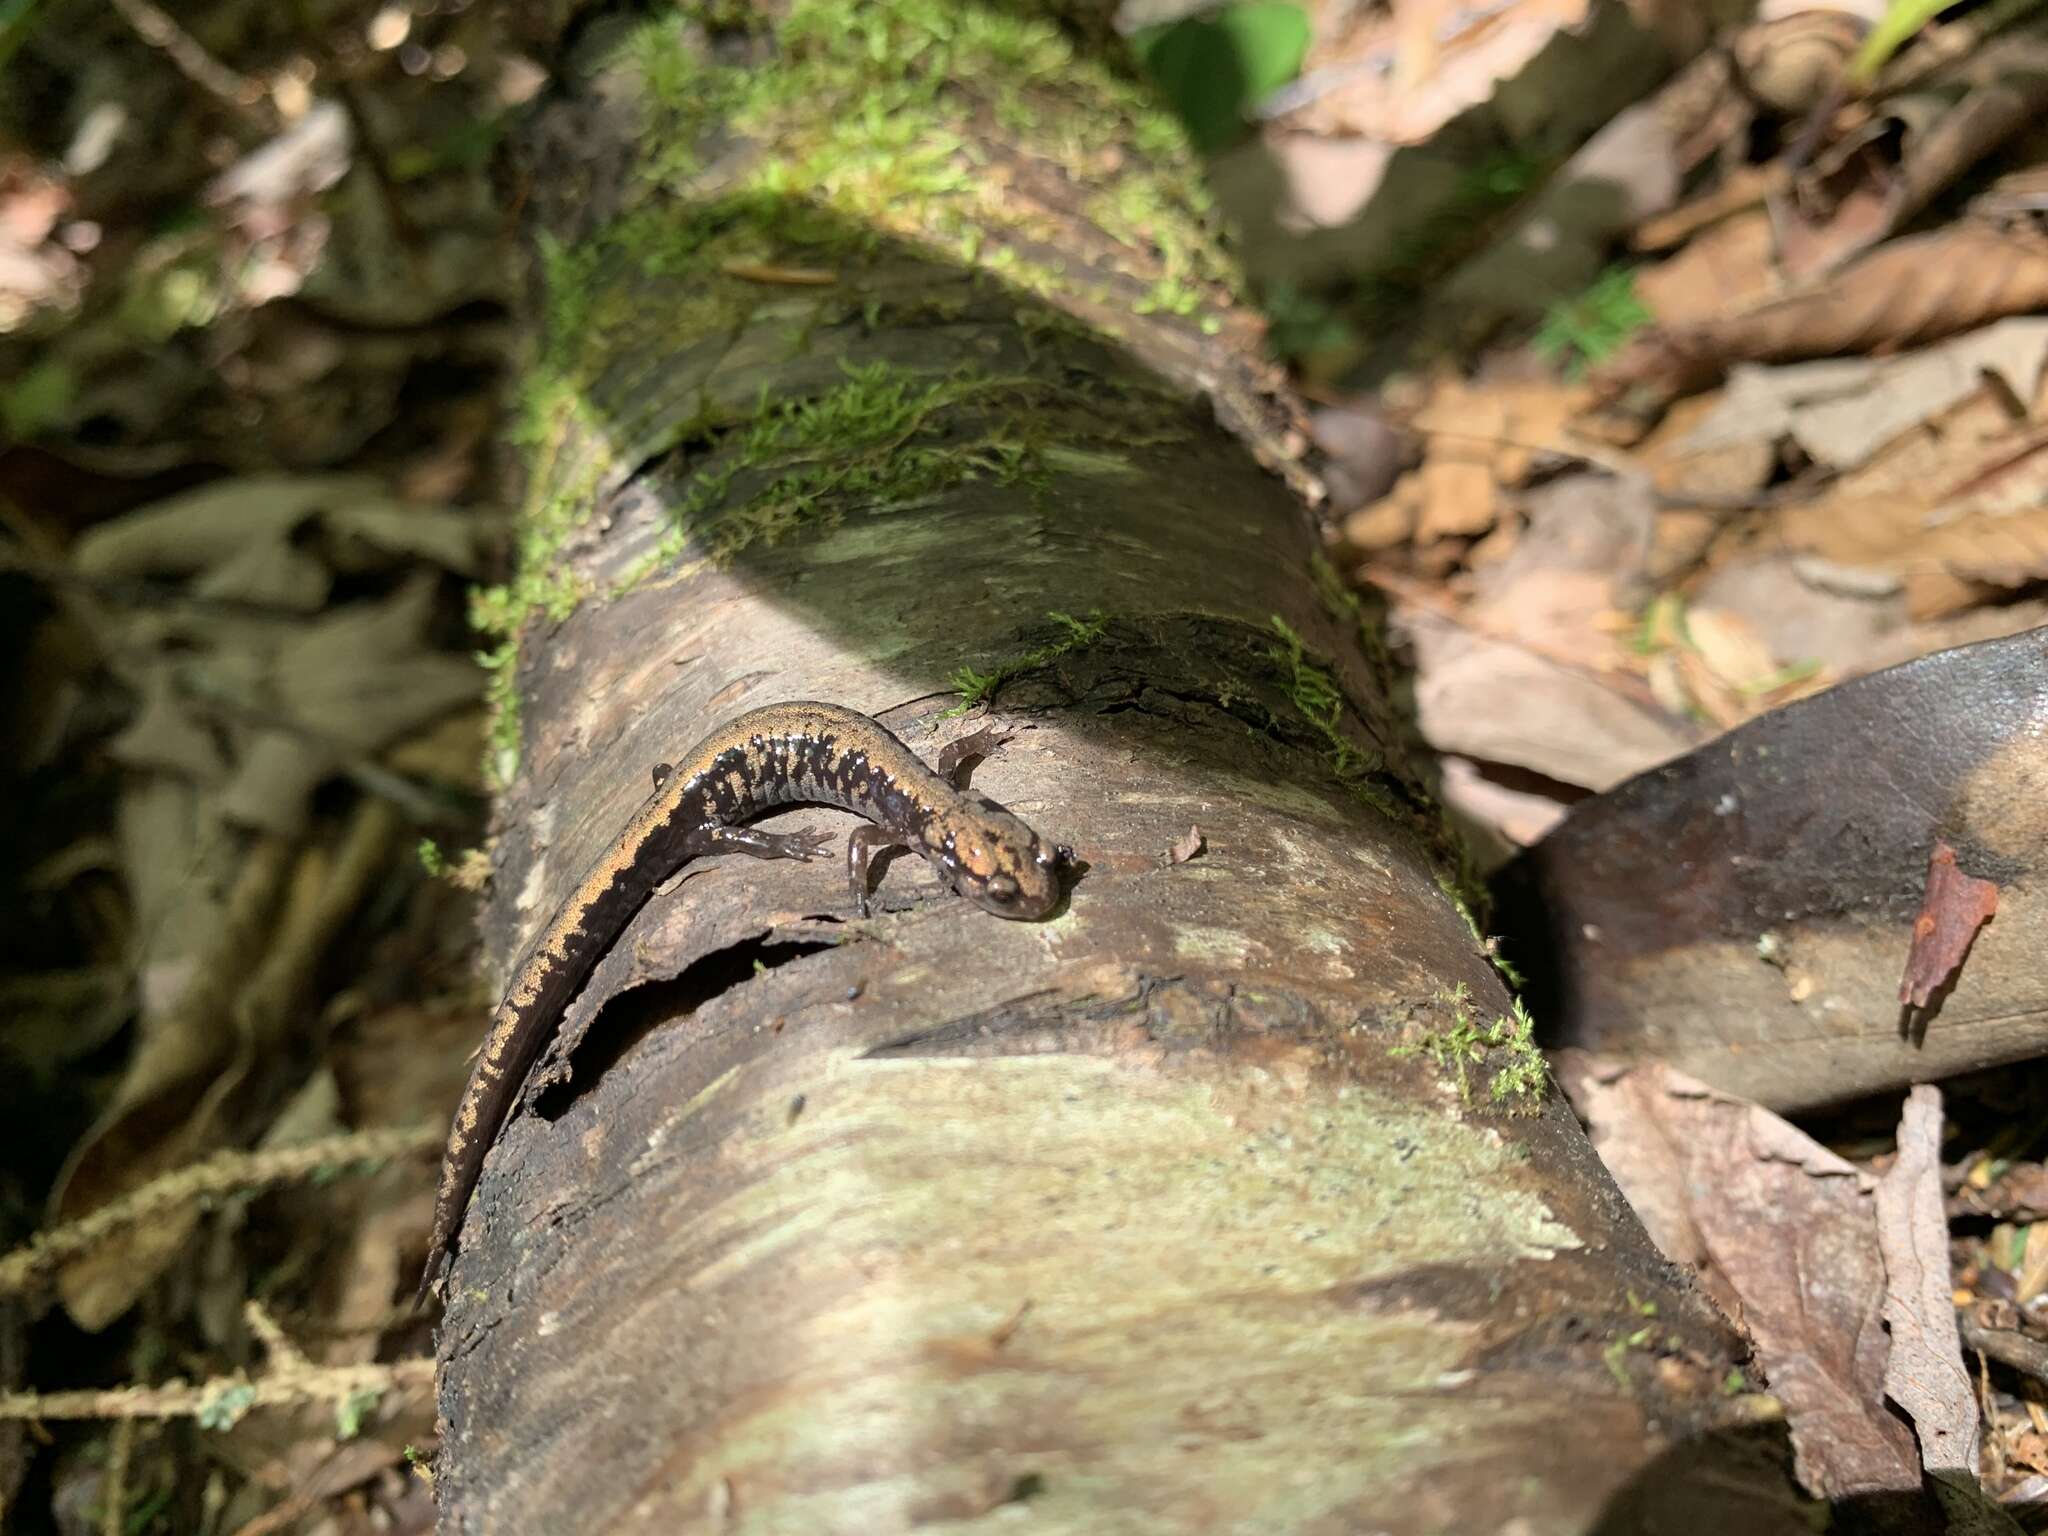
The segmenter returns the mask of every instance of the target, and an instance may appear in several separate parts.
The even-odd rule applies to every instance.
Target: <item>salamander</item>
[[[484,1159],[519,1095],[527,1074],[598,961],[656,889],[690,861],[719,852],[808,861],[823,856],[830,835],[810,829],[771,834],[742,825],[774,809],[797,804],[833,805],[866,818],[847,838],[847,871],[857,911],[868,916],[871,861],[887,847],[907,847],[924,856],[956,892],[998,917],[1023,920],[1043,918],[1057,905],[1070,850],[1044,843],[1025,821],[964,787],[959,770],[1000,743],[1003,734],[988,728],[942,749],[935,772],[882,724],[855,711],[827,703],[795,702],[756,708],[712,731],[676,764],[654,767],[654,793],[562,902],[518,962],[459,1101],[442,1164],[428,1258],[415,1302],[423,1303],[450,1259]]]

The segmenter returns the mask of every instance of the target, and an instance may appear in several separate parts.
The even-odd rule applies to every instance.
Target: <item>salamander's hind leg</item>
[[[739,853],[761,859],[792,859],[807,861],[824,856],[831,839],[829,832],[807,827],[788,833],[770,833],[749,827],[709,826],[696,830],[685,841],[684,852],[686,857],[694,858],[723,853]]]
[[[968,770],[977,761],[990,755],[1014,734],[1013,728],[1006,725],[989,725],[940,749],[936,765],[936,773],[952,782],[956,788],[966,788]]]
[[[863,823],[850,832],[847,843],[847,863],[849,882],[858,915],[864,919],[870,916],[870,887],[871,867],[876,857],[885,850],[910,846],[902,837],[881,827]]]

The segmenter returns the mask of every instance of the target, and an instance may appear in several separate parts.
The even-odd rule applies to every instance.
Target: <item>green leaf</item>
[[[1290,3],[1245,3],[1140,31],[1131,41],[1140,61],[1183,119],[1197,148],[1208,154],[1226,147],[1245,132],[1245,110],[1298,77],[1311,32],[1305,11]]]
[[[69,365],[52,357],[36,364],[0,391],[0,425],[8,436],[19,439],[31,438],[44,428],[61,424],[69,414],[77,393],[77,379]]]
[[[372,1388],[365,1388],[349,1394],[337,1404],[336,1420],[337,1438],[344,1440],[354,1439],[360,1432],[364,1421],[380,1400],[382,1391]]]
[[[1883,16],[1867,36],[1850,64],[1847,72],[1850,83],[1859,89],[1866,88],[1892,56],[1923,27],[1942,11],[1953,4],[1955,0],[1891,0]]]
[[[1576,377],[1588,366],[1608,358],[1654,318],[1634,292],[1632,272],[1617,266],[1604,273],[1578,297],[1553,303],[1531,341],[1538,353],[1560,364],[1568,377]]]

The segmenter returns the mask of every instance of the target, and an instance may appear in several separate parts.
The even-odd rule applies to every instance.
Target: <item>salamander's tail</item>
[[[426,1260],[412,1304],[415,1312],[422,1311],[435,1293],[445,1262],[445,1254],[438,1245]]]

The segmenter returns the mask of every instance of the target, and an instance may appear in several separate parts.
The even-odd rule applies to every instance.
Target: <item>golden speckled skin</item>
[[[1068,852],[1043,843],[1024,821],[933,771],[885,727],[863,714],[827,703],[793,702],[752,710],[707,735],[674,768],[656,769],[657,790],[558,908],[518,964],[460,1099],[442,1166],[429,1256],[418,1294],[423,1302],[452,1251],[483,1161],[543,1046],[596,963],[655,889],[690,859],[717,852],[809,859],[820,854],[824,838],[812,833],[764,834],[737,830],[748,820],[785,805],[828,804],[855,812],[881,830],[867,844],[901,842],[929,859],[958,893],[1000,917],[1030,920],[1049,914],[1060,898],[1058,871]],[[865,903],[865,859],[855,861],[856,901]]]

